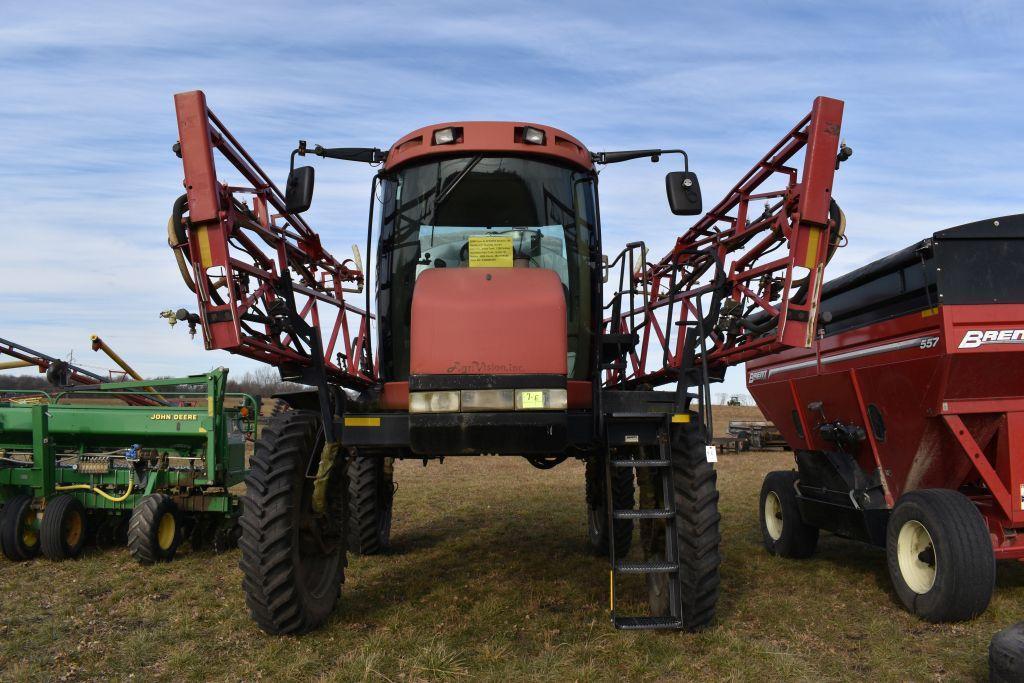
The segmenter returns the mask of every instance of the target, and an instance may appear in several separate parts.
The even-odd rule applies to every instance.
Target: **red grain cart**
[[[795,453],[796,472],[772,472],[766,477],[760,499],[762,536],[769,552],[786,557],[806,557],[814,552],[820,529],[885,547],[894,588],[907,609],[931,622],[970,619],[986,609],[994,587],[996,559],[1021,559],[1024,553],[1024,443],[1024,214],[971,223],[935,233],[932,237],[826,284],[822,291],[820,336],[810,349],[794,349],[747,363],[747,386],[763,413],[778,426]]]

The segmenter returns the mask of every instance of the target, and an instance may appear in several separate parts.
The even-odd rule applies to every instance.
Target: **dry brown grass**
[[[1000,628],[1021,618],[1024,572],[1017,563],[1000,566],[996,596],[988,613],[968,624],[930,626],[915,619],[896,605],[880,550],[826,536],[815,559],[798,562],[769,557],[760,547],[755,500],[764,472],[790,466],[790,453],[726,454],[720,463],[723,523],[722,596],[716,626],[700,634],[617,633],[607,624],[607,565],[586,550],[582,467],[574,461],[542,473],[519,459],[477,458],[450,459],[443,465],[400,462],[393,553],[351,561],[340,609],[324,629],[304,637],[273,638],[260,633],[246,615],[235,551],[222,556],[187,552],[171,564],[146,568],[135,565],[124,550],[92,550],[75,562],[0,563],[0,680],[100,679],[173,680],[600,680],[773,679],[796,680],[963,680],[984,677],[987,641]]]

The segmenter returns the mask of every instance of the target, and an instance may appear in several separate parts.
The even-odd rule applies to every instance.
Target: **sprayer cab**
[[[687,170],[669,173],[665,182],[671,210],[678,215],[701,212],[700,188],[682,149],[592,153],[573,137],[553,127],[514,122],[460,122],[427,126],[402,137],[386,153],[374,148],[326,148],[299,143],[287,184],[287,206],[300,212],[310,206],[313,187],[313,167],[294,165],[295,157],[307,155],[383,164],[373,181],[377,205],[371,208],[370,233],[374,229],[373,212],[378,211],[376,246],[379,371],[383,409],[409,411],[410,448],[419,454],[492,453],[550,453],[565,450],[568,432],[566,410],[589,407],[596,364],[594,341],[599,333],[604,272],[601,256],[596,166],[641,158],[659,159],[664,153],[683,153]],[[496,421],[513,430],[494,429]]]

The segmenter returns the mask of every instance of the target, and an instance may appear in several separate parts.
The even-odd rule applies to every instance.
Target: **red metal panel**
[[[199,223],[208,222],[217,220],[220,207],[219,196],[206,100],[203,91],[188,91],[174,96],[182,158],[185,176],[185,188],[188,195],[190,214],[193,221]]]
[[[532,156],[546,156],[559,161],[570,163],[584,170],[592,170],[594,166],[590,153],[580,141],[565,132],[553,127],[529,123],[470,121],[443,123],[420,128],[398,140],[389,150],[384,166],[386,170],[392,170],[402,165],[428,157],[441,155],[487,153],[502,154],[524,154]],[[528,144],[521,141],[515,133],[525,125],[545,132],[544,144]],[[460,128],[463,134],[451,144],[433,145],[433,132],[446,128]]]
[[[433,374],[546,374],[567,375],[567,340],[565,294],[557,274],[553,270],[530,268],[436,268],[423,271],[417,280],[412,302],[410,371],[412,375]]]

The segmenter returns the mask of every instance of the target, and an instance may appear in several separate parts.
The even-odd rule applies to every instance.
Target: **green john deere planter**
[[[55,561],[78,556],[89,538],[106,541],[126,538],[131,554],[142,564],[171,560],[183,539],[218,551],[229,548],[237,542],[239,499],[230,489],[244,480],[246,442],[256,438],[260,401],[247,394],[226,394],[227,370],[218,369],[208,373],[179,378],[82,386],[52,393],[37,391],[0,391],[0,549],[9,560],[20,561],[43,555]]]

